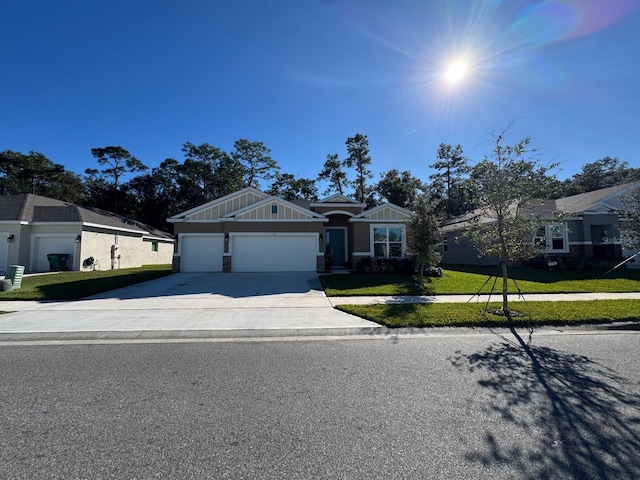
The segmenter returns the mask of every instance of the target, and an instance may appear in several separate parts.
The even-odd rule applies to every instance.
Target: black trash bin
[[[46,255],[49,262],[50,267],[50,271],[54,272],[55,271],[64,271],[68,270],[66,264],[67,260],[70,255],[68,254],[55,253],[51,253]]]

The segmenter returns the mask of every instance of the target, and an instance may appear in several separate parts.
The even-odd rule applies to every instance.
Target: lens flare
[[[468,65],[466,61],[460,59],[450,64],[445,73],[445,77],[448,82],[452,84],[458,83],[463,80],[466,76],[468,72]]]

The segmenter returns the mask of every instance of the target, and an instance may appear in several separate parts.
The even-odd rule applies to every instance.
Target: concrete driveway
[[[379,325],[333,309],[322,289],[316,273],[180,273],[72,302],[0,302],[0,311],[21,310],[0,316],[0,335],[20,338],[33,338],[43,334],[56,338],[56,334],[62,338],[121,338],[270,336],[357,334],[379,329]]]

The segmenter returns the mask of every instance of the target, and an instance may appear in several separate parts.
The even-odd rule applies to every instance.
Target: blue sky
[[[531,136],[542,164],[559,163],[558,178],[569,178],[585,164],[610,155],[639,168],[638,149],[640,98],[640,0],[564,0],[560,1],[473,0],[179,0],[2,0],[0,42],[0,150],[38,151],[77,174],[97,166],[89,149],[119,144],[152,168],[168,157],[182,160],[181,144],[207,142],[229,151],[239,137],[265,142],[284,172],[315,179],[329,153],[346,157],[345,139],[359,132],[368,136],[375,175],[391,169],[407,170],[426,181],[440,143],[461,144],[472,164],[491,151],[490,137],[517,119],[506,138],[511,142]],[[456,83],[447,82],[444,72],[458,58],[467,63],[467,74]]]

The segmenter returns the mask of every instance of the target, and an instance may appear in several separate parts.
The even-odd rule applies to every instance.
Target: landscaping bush
[[[545,256],[541,255],[523,262],[523,265],[530,268],[549,269],[564,271],[608,270],[622,261],[622,258],[611,260],[589,258],[584,258],[576,256]],[[550,267],[548,262],[556,262],[556,266]]]
[[[416,272],[416,266],[414,261],[408,258],[375,258],[369,257],[360,260],[356,267],[356,272],[366,274],[392,274],[411,275]]]
[[[424,272],[424,276],[431,277],[442,277],[443,275],[443,269],[440,267],[431,266],[433,267],[428,267]]]

